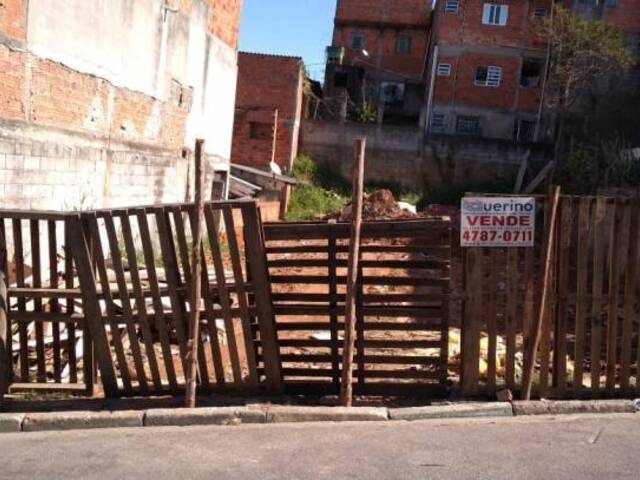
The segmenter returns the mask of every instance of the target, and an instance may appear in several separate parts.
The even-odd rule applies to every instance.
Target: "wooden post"
[[[200,335],[200,310],[199,306],[201,298],[201,270],[202,232],[204,212],[204,198],[203,194],[204,186],[203,153],[204,140],[197,139],[195,149],[195,204],[196,218],[193,231],[193,243],[191,263],[192,282],[191,286],[189,336],[187,366],[185,407],[190,408],[196,408],[196,391],[198,364],[198,339]]]
[[[364,166],[366,141],[363,137],[355,141],[354,146],[352,206],[352,221],[349,252],[346,293],[345,326],[343,354],[343,367],[340,394],[340,402],[342,406],[352,407],[353,395],[352,386],[355,339],[356,298],[360,249],[360,243],[362,219],[362,212],[364,181]]]
[[[556,185],[552,196],[551,211],[548,232],[544,242],[544,268],[542,282],[542,289],[538,315],[535,322],[530,336],[531,340],[527,345],[528,351],[525,357],[526,361],[523,373],[523,400],[530,400],[533,380],[533,376],[537,355],[537,351],[540,343],[542,328],[546,313],[549,293],[549,279],[551,272],[551,259],[555,233],[558,208],[560,197],[560,187]]]

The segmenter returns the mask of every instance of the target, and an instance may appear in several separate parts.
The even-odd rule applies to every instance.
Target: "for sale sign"
[[[512,197],[467,197],[462,199],[461,218],[461,247],[530,247],[534,245],[536,203],[534,198]]]

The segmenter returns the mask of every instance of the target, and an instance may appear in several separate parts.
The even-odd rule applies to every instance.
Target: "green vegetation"
[[[637,59],[626,46],[623,33],[605,22],[587,20],[562,7],[557,7],[553,18],[546,22],[541,33],[551,39],[551,54],[548,79],[545,91],[545,108],[556,113],[558,121],[555,145],[556,172],[554,181],[562,185],[564,192],[580,194],[595,193],[598,188],[637,186],[640,179],[640,171],[628,153],[631,146],[639,146],[637,123],[637,113],[640,106],[640,95],[637,91],[613,95],[614,91],[624,92],[624,88],[620,89],[620,75],[637,63]]]
[[[292,172],[292,175],[298,180],[306,183],[295,188],[291,198],[288,211],[286,217],[287,221],[296,221],[311,220],[321,216],[336,212],[341,210],[347,202],[347,198],[336,189],[324,188],[320,182],[317,168],[313,160],[307,156],[300,156],[295,160]]]

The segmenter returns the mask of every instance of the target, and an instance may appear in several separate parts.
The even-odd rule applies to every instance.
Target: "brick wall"
[[[0,37],[3,36],[15,40],[22,41],[26,40],[26,12],[27,0],[2,0],[0,3]]]
[[[277,109],[277,134],[275,158],[277,164],[286,170],[290,168],[293,160],[297,154],[298,136],[302,105],[302,86],[304,79],[302,59],[295,57],[275,56],[240,52],[239,57],[239,67],[236,97],[236,112],[231,160],[233,163],[268,168],[272,157],[275,114]]]
[[[155,96],[116,83],[106,78],[70,67],[65,61],[54,61],[33,50],[25,28],[28,3],[22,0],[0,0],[0,192],[5,193],[3,205],[17,207],[64,208],[66,204],[78,204],[78,197],[91,197],[91,207],[132,202],[183,201],[187,190],[187,162],[181,150],[188,142],[189,119],[194,103],[194,88],[185,82],[168,77],[161,95]],[[203,24],[203,33],[212,32],[211,41],[231,47],[234,61],[242,0],[206,0],[215,15],[210,17],[210,25]],[[193,27],[193,20],[206,5],[200,0],[168,0],[167,4],[179,10],[171,24]],[[218,78],[230,73],[215,71],[220,66],[205,55],[218,55],[205,49],[203,40],[201,64],[213,65],[210,74]],[[169,45],[166,77],[172,76],[171,69],[180,64],[180,59]],[[211,163],[223,168],[228,162],[228,153],[222,156],[211,154]],[[230,65],[234,81],[223,85],[228,90],[226,97],[232,96],[235,83],[235,65]],[[81,64],[80,58],[69,57],[71,63]],[[78,38],[77,42],[92,42],[91,38]],[[154,17],[146,20],[150,23],[159,21]],[[176,28],[177,35],[188,35]],[[221,85],[210,85],[219,91]],[[99,62],[100,55],[90,61]],[[158,72],[158,79],[166,73]],[[158,52],[146,52],[152,56]],[[176,76],[185,77],[179,71]]]

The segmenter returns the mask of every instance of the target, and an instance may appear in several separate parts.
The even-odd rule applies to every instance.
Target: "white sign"
[[[536,204],[534,198],[512,197],[467,197],[462,199],[461,214],[461,247],[532,247],[534,243]]]

